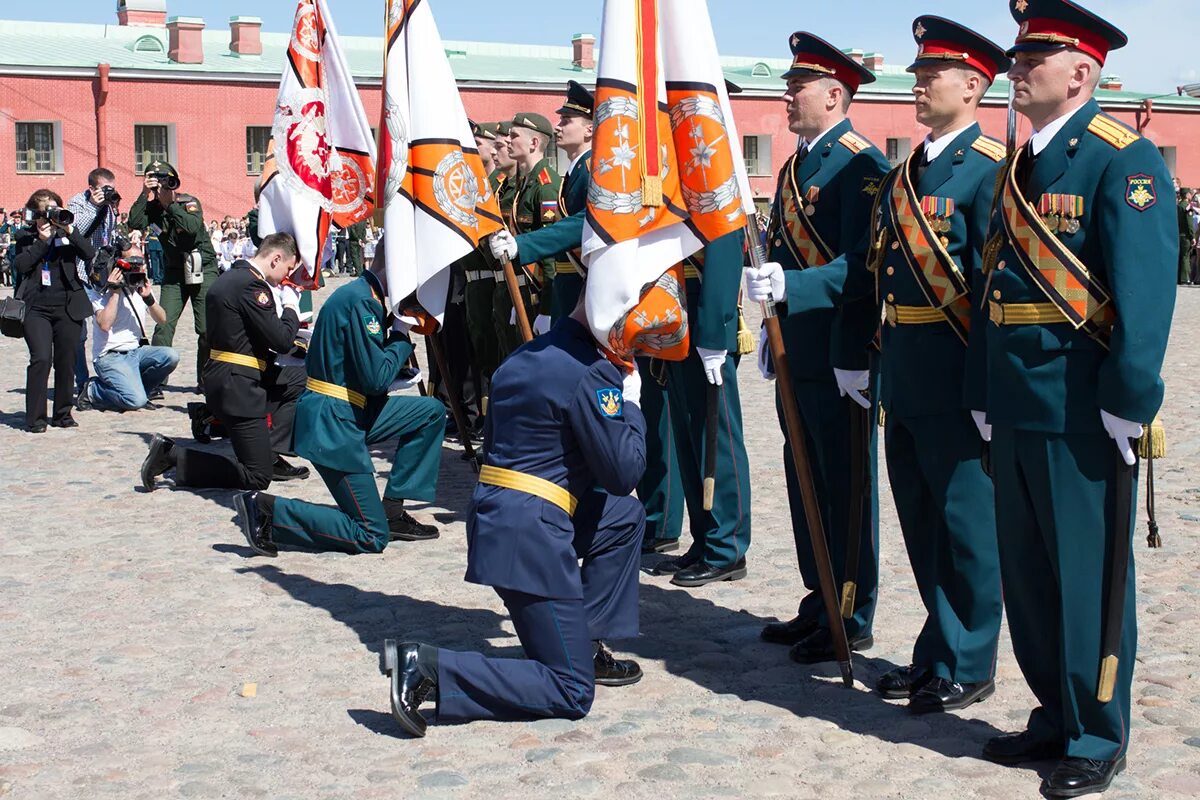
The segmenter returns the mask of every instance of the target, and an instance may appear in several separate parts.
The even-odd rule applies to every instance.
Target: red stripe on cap
[[[917,59],[924,57],[952,54],[966,57],[954,60],[977,69],[985,75],[991,83],[995,79],[997,72],[997,65],[980,53],[964,47],[961,42],[932,41],[922,42],[918,52]]]
[[[1097,59],[1102,66],[1105,62],[1111,45],[1102,33],[1092,29],[1075,25],[1063,20],[1048,18],[1031,18],[1022,24],[1021,32],[1017,39],[1017,44],[1029,42],[1046,41],[1043,37],[1054,36],[1077,40],[1077,45],[1066,42],[1058,42],[1075,48]]]
[[[843,83],[847,85],[852,93],[857,92],[861,83],[862,77],[858,72],[842,61],[836,60],[813,53],[801,52],[794,55],[792,68],[808,68],[807,65],[814,64],[832,72],[831,76],[836,78]]]

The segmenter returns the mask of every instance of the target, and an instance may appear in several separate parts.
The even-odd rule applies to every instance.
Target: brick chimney
[[[1121,91],[1123,87],[1123,81],[1118,75],[1107,75],[1102,77],[1097,88],[1104,90]]]
[[[134,26],[163,28],[167,20],[166,0],[118,0],[118,21],[120,26]]]
[[[593,34],[581,33],[572,36],[573,58],[573,64],[576,68],[584,70],[594,70],[596,66],[594,52],[596,38]]]
[[[860,49],[850,49],[848,50],[844,50],[842,51],[860,66],[864,63],[864,52]]]
[[[868,53],[864,55],[863,62],[864,67],[874,73],[878,73],[882,70],[884,63],[884,58],[883,54],[877,53]]]
[[[168,57],[170,61],[183,64],[198,64],[204,62],[203,43],[203,32],[205,24],[202,18],[174,16],[168,19],[167,26],[169,38]]]
[[[241,56],[260,56],[262,52],[260,33],[263,21],[258,17],[240,16],[232,16],[229,21],[231,34],[230,49],[231,53]]]

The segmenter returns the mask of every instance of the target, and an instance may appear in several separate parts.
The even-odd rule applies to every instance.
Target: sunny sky
[[[1004,0],[925,0],[921,2],[861,0],[852,7],[837,3],[807,5],[796,0],[708,0],[719,46],[726,55],[788,57],[786,37],[792,30],[807,29],[840,47],[882,52],[887,63],[907,63],[915,51],[910,32],[911,20],[920,13],[933,13],[955,19],[1004,44],[1010,44],[1017,31]],[[1085,0],[1084,5],[1126,31],[1131,45],[1111,55],[1105,71],[1122,77],[1128,90],[1171,93],[1177,85],[1200,82],[1200,52],[1194,44],[1200,32],[1200,0]],[[574,32],[600,33],[601,0],[567,0],[532,11],[536,3],[504,3],[497,0],[428,0],[435,13],[443,38],[537,44],[567,44]],[[225,28],[230,15],[254,15],[263,18],[265,29],[280,31],[289,28],[295,8],[295,0],[166,0],[169,15],[202,16],[211,26]],[[2,13],[3,17],[34,20],[114,23],[116,0],[58,0],[46,4],[13,3]],[[341,34],[374,35],[382,30],[383,0],[326,0]]]

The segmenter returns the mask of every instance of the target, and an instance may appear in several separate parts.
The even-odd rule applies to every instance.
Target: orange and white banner
[[[374,211],[375,146],[370,126],[341,48],[325,0],[299,0],[277,100],[268,157],[264,170],[260,197],[258,232],[261,237],[278,232],[291,233],[298,242],[303,266],[293,276],[293,281],[306,288],[316,288],[318,271],[331,224],[344,228],[369,217]]]
[[[390,309],[416,323],[420,332],[432,332],[443,316],[450,278],[449,265],[474,250],[481,238],[502,228],[499,202],[491,190],[428,0],[387,0],[387,37],[377,194],[384,207],[385,253]]]
[[[628,361],[637,352],[673,359],[687,357],[686,295],[681,270],[671,269],[708,243],[745,225],[749,187],[706,4],[703,0],[606,0],[596,94],[594,150],[582,253],[588,267],[586,306],[591,331],[618,359]]]

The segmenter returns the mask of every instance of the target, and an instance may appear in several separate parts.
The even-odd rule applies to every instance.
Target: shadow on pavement
[[[961,716],[971,711],[925,716],[912,715],[902,704],[886,702],[871,690],[879,676],[896,666],[886,660],[854,655],[855,691],[842,687],[836,664],[800,665],[789,660],[788,647],[762,642],[758,635],[763,625],[773,620],[719,606],[704,597],[643,582],[641,589],[641,638],[619,642],[619,649],[641,658],[661,660],[668,672],[688,680],[716,694],[726,694],[779,707],[800,716],[826,720],[846,731],[889,742],[913,744],[951,758],[978,758],[987,739],[1004,733],[985,721]],[[687,624],[703,634],[693,639],[680,638],[679,625]]]

